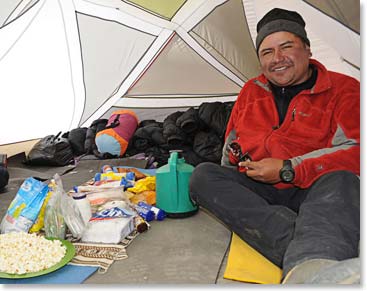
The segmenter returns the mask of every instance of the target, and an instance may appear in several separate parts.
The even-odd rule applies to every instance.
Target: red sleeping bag
[[[136,115],[133,111],[129,110],[120,110],[113,112],[108,121],[107,125],[105,129],[100,131],[96,135],[95,142],[98,150],[101,154],[108,153],[112,155],[121,157],[125,154],[128,144],[131,138],[134,134],[138,125],[138,119]]]

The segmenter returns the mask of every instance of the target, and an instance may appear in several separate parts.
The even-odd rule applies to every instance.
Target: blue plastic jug
[[[156,171],[156,203],[157,207],[165,211],[168,217],[175,218],[191,216],[197,212],[198,208],[192,201],[189,195],[189,180],[194,169],[193,165],[186,164],[184,158],[179,158],[179,151],[172,151],[168,160],[168,164],[161,167]]]

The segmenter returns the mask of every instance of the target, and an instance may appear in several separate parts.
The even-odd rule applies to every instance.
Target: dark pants
[[[324,259],[342,260],[358,256],[358,246],[360,235],[360,214],[359,207],[360,185],[359,178],[351,172],[340,171],[327,174],[318,179],[310,188],[306,189],[295,188],[279,190],[271,185],[257,182],[249,178],[243,173],[211,163],[202,163],[195,168],[190,181],[190,193],[192,200],[213,214],[250,245],[261,253],[271,261],[283,269],[284,277],[292,267],[306,260],[317,258]]]

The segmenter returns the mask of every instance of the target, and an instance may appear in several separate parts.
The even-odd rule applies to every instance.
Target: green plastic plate
[[[41,271],[29,273],[21,274],[10,274],[8,273],[0,272],[0,278],[15,279],[36,277],[50,273],[59,269],[65,265],[74,257],[75,253],[75,248],[72,244],[72,243],[66,240],[61,240],[61,243],[66,247],[66,251],[65,255],[61,260],[60,262],[54,265],[47,269]]]

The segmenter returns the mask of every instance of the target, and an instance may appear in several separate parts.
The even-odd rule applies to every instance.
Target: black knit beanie
[[[275,32],[281,31],[285,31],[290,32],[300,37],[306,44],[310,46],[310,42],[307,36],[305,29],[305,23],[301,15],[296,12],[278,8],[274,8],[267,13],[257,24],[257,28],[256,47],[258,52],[260,44],[261,44],[265,37]]]

